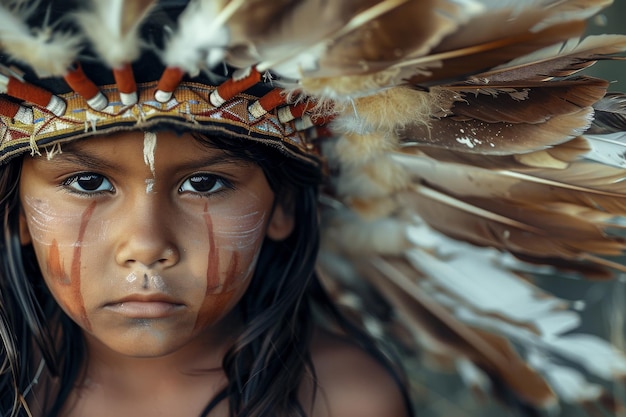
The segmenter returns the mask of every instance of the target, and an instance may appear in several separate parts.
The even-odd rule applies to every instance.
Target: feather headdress
[[[578,331],[587,314],[584,300],[551,293],[538,284],[548,275],[558,276],[571,286],[576,279],[604,282],[626,271],[621,257],[626,249],[626,146],[626,95],[606,92],[609,83],[581,72],[599,60],[619,59],[626,49],[626,37],[615,35],[584,36],[585,21],[610,4],[611,0],[349,0],[337,2],[314,0],[193,0],[168,21],[161,20],[170,2],[92,0],[84,8],[51,17],[38,27],[31,26],[28,7],[0,6],[0,47],[5,57],[0,75],[0,163],[24,152],[103,132],[132,127],[145,128],[163,121],[269,143],[305,163],[324,164],[330,178],[320,203],[323,234],[319,270],[335,297],[383,338],[397,340],[402,353],[436,370],[455,371],[474,392],[491,392],[506,401],[537,412],[558,409],[562,403],[575,403],[591,411],[598,403],[614,411],[625,405],[605,387],[626,377],[626,353],[606,338]],[[98,74],[94,84],[80,66],[96,62],[113,71],[114,77]],[[416,381],[416,399],[422,400],[423,382]],[[66,80],[63,88],[40,77]]]

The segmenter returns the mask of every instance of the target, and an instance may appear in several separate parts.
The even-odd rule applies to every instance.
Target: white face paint
[[[82,214],[72,210],[64,210],[56,204],[52,204],[46,200],[35,198],[29,195],[25,195],[22,199],[25,211],[29,214],[29,231],[32,239],[43,245],[51,245],[56,236],[52,232],[59,230],[63,230],[76,235],[76,227],[81,224]],[[111,223],[111,219],[102,219],[92,225],[87,232],[90,239],[81,242],[81,246],[99,244],[106,239],[107,232]]]
[[[153,192],[154,184],[156,179],[155,160],[155,155],[157,143],[157,138],[156,133],[152,132],[144,132],[144,143],[143,150],[144,162],[149,168],[152,174],[152,178],[146,179],[146,193],[148,194]]]
[[[127,284],[125,290],[131,293],[133,292],[150,291],[168,292],[168,287],[163,277],[157,273],[147,268],[138,268],[127,275],[126,280]]]

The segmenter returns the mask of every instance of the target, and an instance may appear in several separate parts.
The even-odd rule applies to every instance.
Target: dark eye
[[[179,189],[179,192],[190,192],[206,194],[211,194],[219,191],[226,187],[226,183],[225,180],[217,176],[206,174],[198,174],[190,177],[182,183]]]
[[[95,193],[107,191],[114,191],[114,188],[110,181],[105,177],[101,175],[93,173],[81,173],[67,179],[62,184],[76,191],[83,193]]]

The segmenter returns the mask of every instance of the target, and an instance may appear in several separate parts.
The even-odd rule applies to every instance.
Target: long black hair
[[[319,230],[317,213],[318,191],[323,177],[319,168],[283,154],[270,146],[249,140],[213,137],[194,133],[195,138],[208,146],[217,147],[236,157],[256,163],[261,167],[276,197],[276,204],[281,204],[294,215],[295,227],[291,235],[282,241],[265,240],[250,287],[238,305],[244,322],[244,330],[224,357],[223,366],[229,384],[209,402],[201,416],[206,416],[221,401],[229,401],[230,416],[245,417],[277,416],[282,417],[304,417],[308,414],[298,400],[299,387],[305,375],[314,375],[309,349],[315,322],[312,309],[322,313],[386,366],[393,374],[394,369],[364,333],[344,319],[325,292],[315,273],[315,264],[318,252]],[[21,246],[19,236],[19,198],[17,190],[21,164],[19,160],[0,168],[0,214],[4,220],[4,238],[0,243],[0,327],[2,371],[0,375],[0,417],[24,415],[25,399],[38,373],[39,358],[45,362],[47,372],[57,378],[58,389],[49,394],[44,416],[57,416],[78,381],[80,369],[85,359],[85,349],[80,328],[61,311],[44,284],[31,245]]]

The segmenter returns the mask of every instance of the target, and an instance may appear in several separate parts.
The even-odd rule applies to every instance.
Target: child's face
[[[227,156],[223,151],[200,145],[189,135],[178,136],[172,133],[145,134],[137,131],[79,141],[65,146],[62,153],[49,160],[44,157],[25,157],[20,182],[20,198],[23,210],[22,227],[22,243],[32,242],[45,282],[64,311],[91,336],[113,350],[132,356],[156,356],[175,351],[215,324],[231,310],[245,291],[251,278],[264,236],[280,240],[292,232],[293,218],[278,205],[274,208],[274,196],[261,169],[257,165]]]

